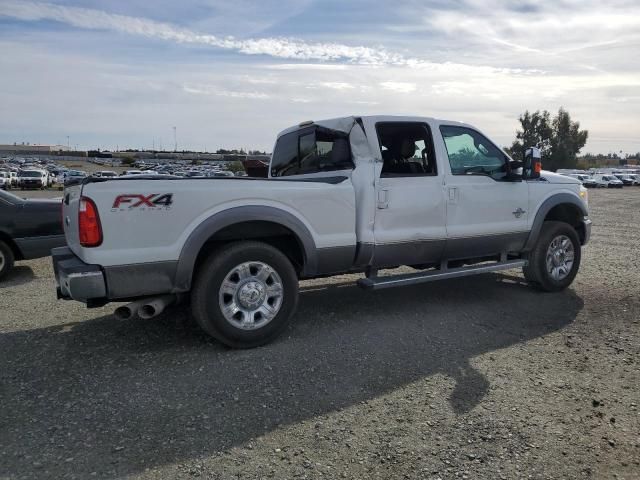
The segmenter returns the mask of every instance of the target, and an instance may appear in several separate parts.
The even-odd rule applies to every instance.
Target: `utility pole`
[[[175,126],[173,126],[174,142],[174,152],[177,152],[177,132],[176,134],[177,127]]]

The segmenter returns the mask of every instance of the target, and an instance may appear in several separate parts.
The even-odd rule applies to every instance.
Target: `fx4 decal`
[[[140,194],[130,194],[118,195],[115,199],[112,207],[112,211],[122,211],[135,209],[144,210],[166,210],[170,208],[173,202],[173,193],[166,193],[164,194],[150,194],[146,195]]]

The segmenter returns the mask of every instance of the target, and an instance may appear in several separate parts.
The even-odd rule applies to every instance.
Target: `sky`
[[[20,142],[66,144],[80,148],[174,148],[174,126],[178,149],[211,150],[230,147],[271,151],[276,133],[302,121],[350,115],[394,114],[424,116],[470,122],[502,146],[512,144],[520,115],[526,110],[558,110],[562,105],[590,134],[582,153],[640,152],[640,3],[636,0],[562,0],[537,2],[484,0],[400,0],[372,2],[368,0],[180,0],[61,0],[44,3],[27,0],[0,0],[0,143]]]

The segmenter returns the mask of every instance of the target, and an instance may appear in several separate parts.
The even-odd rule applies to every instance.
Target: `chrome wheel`
[[[235,327],[246,330],[258,329],[266,325],[278,314],[283,301],[283,288],[281,278],[274,269],[265,263],[257,261],[253,262],[246,262],[236,266],[227,274],[222,284],[218,295],[220,309],[226,320]]]
[[[546,266],[548,274],[556,281],[563,281],[570,273],[574,263],[575,254],[573,244],[569,238],[565,235],[559,235],[552,240],[547,250],[546,259]]]
[[[0,250],[0,272],[4,269],[6,262],[5,256],[1,249]]]

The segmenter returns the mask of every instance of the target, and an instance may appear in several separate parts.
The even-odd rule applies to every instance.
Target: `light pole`
[[[177,127],[175,126],[173,126],[174,142],[174,152],[177,152],[177,132],[176,134]]]

